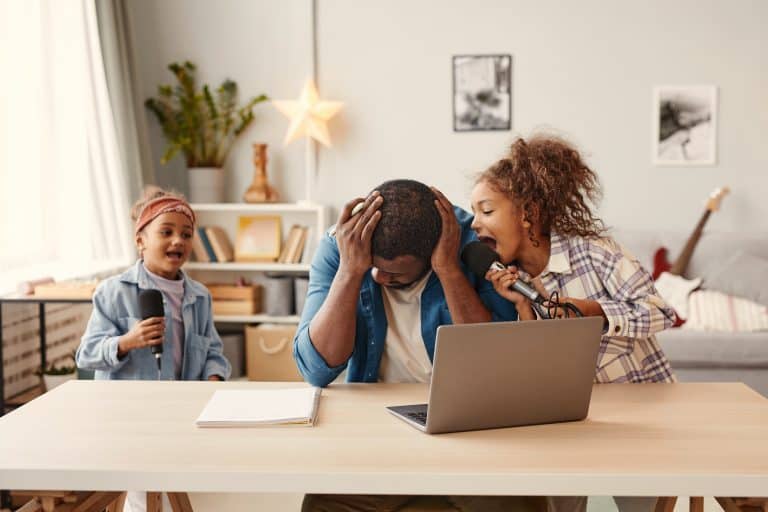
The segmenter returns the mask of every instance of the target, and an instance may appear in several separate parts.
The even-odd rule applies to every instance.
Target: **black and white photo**
[[[661,86],[654,89],[654,104],[653,163],[659,165],[715,165],[716,133],[717,88],[713,86]]]
[[[511,130],[511,55],[461,55],[453,57],[453,113],[454,131]]]

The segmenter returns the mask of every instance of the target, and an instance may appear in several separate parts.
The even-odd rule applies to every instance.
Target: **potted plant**
[[[64,360],[65,364],[50,363],[45,369],[37,373],[42,374],[45,390],[48,391],[62,384],[67,381],[77,377],[77,368],[75,362],[75,357],[74,352],[68,354],[68,357]],[[67,364],[70,360],[73,364]]]
[[[167,146],[161,160],[164,165],[180,152],[184,155],[189,172],[189,198],[191,202],[223,202],[223,166],[235,140],[254,120],[253,109],[255,105],[268,99],[264,94],[252,98],[241,107],[237,107],[237,84],[228,78],[212,93],[207,84],[200,90],[195,87],[195,65],[187,60],[183,63],[171,63],[168,67],[178,81],[177,86],[165,85],[158,86],[158,97],[146,99],[145,105],[156,117],[167,140]]]

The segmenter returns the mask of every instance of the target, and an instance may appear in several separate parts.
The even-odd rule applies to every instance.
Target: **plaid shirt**
[[[675,316],[673,310],[658,296],[651,277],[641,266],[635,257],[611,238],[591,239],[576,237],[567,238],[552,232],[550,258],[547,266],[536,281],[546,291],[545,298],[556,290],[561,298],[568,297],[598,301],[604,311],[607,321],[599,351],[595,382],[602,383],[633,382],[672,382],[676,380],[667,359],[653,334],[672,326]],[[521,272],[525,280],[530,277]]]

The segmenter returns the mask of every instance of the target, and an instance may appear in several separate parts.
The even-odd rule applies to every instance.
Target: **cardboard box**
[[[216,315],[252,315],[260,312],[260,306],[257,302],[249,300],[213,300],[212,304],[213,314]]]
[[[249,380],[266,381],[303,381],[292,355],[294,335],[298,326],[294,324],[260,324],[259,326],[246,326],[246,372]]]
[[[243,286],[239,285],[208,283],[206,286],[214,300],[246,300],[255,301],[260,300],[261,294],[261,285],[257,284]]]

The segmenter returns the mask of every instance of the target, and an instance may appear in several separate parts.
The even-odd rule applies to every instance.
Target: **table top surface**
[[[215,389],[294,387],[302,383],[86,381],[70,381],[0,419],[0,489],[122,490],[127,489],[203,492],[292,492],[470,494],[699,495],[760,496],[768,490],[768,400],[743,384],[706,383],[595,385],[588,418],[584,421],[427,436],[389,414],[384,406],[426,402],[428,386],[419,384],[339,384],[324,388],[315,427],[197,428],[194,422]]]

